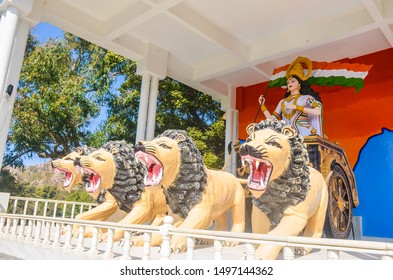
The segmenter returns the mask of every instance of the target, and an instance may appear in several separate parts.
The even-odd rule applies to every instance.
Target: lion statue
[[[321,238],[328,201],[328,191],[324,178],[319,172],[308,165],[308,154],[302,136],[298,135],[293,127],[288,125],[283,121],[265,120],[258,124],[251,124],[247,129],[249,136],[246,143],[241,146],[239,152],[243,163],[247,162],[250,168],[247,186],[253,197],[252,222],[252,232],[257,233],[275,235],[296,236],[304,230],[303,236]],[[261,244],[256,251],[256,259],[276,259],[282,247],[268,244]]]
[[[51,161],[51,165],[53,170],[57,173],[63,175],[64,178],[63,183],[63,187],[67,192],[71,192],[74,187],[82,183],[82,173],[77,171],[74,165],[75,160],[82,155],[86,155],[90,153],[96,149],[86,146],[82,146],[74,149],[72,152],[60,159],[55,160]]]
[[[161,188],[157,187],[146,189],[143,182],[146,172],[145,165],[135,158],[134,151],[134,147],[124,141],[110,141],[97,150],[87,155],[81,157],[74,163],[81,167],[83,171],[83,181],[85,181],[86,191],[90,193],[97,201],[99,205],[91,210],[81,214],[75,217],[79,219],[96,220],[105,220],[115,212],[119,208],[128,214],[118,222],[121,224],[142,224],[153,220],[152,225],[159,225],[168,210],[165,197]],[[124,230],[116,230],[114,234],[113,241],[119,241],[124,235]],[[102,240],[106,239],[106,235],[104,234],[99,237]]]
[[[148,171],[144,181],[146,186],[153,186],[162,185],[167,202],[173,213],[180,217],[181,221],[179,228],[196,229],[208,229],[214,221],[216,230],[226,230],[227,210],[231,209],[232,219],[232,232],[243,232],[245,225],[245,200],[244,189],[235,176],[227,172],[207,169],[203,163],[203,159],[195,144],[185,131],[179,130],[167,130],[151,141],[142,141],[135,145],[135,156],[145,163]],[[170,244],[174,253],[184,252],[186,248],[186,236],[173,236]]]

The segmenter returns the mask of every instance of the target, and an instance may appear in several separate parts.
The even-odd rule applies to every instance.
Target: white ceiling
[[[274,68],[289,63],[299,55],[305,56],[317,61],[330,61],[356,57],[393,47],[393,0],[202,0],[34,0],[33,11],[26,16],[36,23],[40,21],[49,23],[135,61],[140,61],[148,52],[150,43],[168,52],[166,75],[211,95],[217,100],[223,100],[233,88],[255,84],[268,80]]]

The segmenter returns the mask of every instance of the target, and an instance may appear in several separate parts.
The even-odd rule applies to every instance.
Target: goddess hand
[[[265,101],[265,97],[264,99],[263,95],[261,95],[258,100],[261,106],[262,105],[263,105]]]

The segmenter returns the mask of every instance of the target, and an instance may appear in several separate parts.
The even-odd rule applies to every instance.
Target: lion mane
[[[271,222],[273,228],[279,223],[284,214],[284,212],[288,207],[296,205],[304,200],[310,187],[309,170],[309,161],[307,149],[301,136],[298,135],[288,140],[291,148],[291,158],[290,163],[280,177],[269,182],[266,192],[258,199],[254,197],[252,202],[256,207],[267,215]],[[266,120],[254,125],[254,131],[269,128],[281,134],[285,125],[285,121],[278,121]]]
[[[107,190],[111,194],[115,197],[120,209],[126,212],[130,212],[135,202],[139,200],[144,189],[144,182],[143,182],[146,171],[145,165],[135,158],[134,152],[134,148],[132,144],[128,144],[124,141],[109,141],[102,146],[101,148],[107,151],[111,151],[114,147],[119,151],[113,154],[113,158],[116,166],[116,170],[113,187]],[[105,200],[105,190],[103,190],[97,199],[97,203],[103,203]]]
[[[167,203],[173,212],[182,218],[186,218],[190,210],[199,202],[202,197],[202,193],[205,189],[207,181],[207,175],[202,156],[196,145],[184,130],[167,130],[158,137],[167,137],[171,139],[175,139],[181,134],[186,140],[179,143],[180,153],[180,169],[174,181],[167,190],[163,190],[167,199]]]

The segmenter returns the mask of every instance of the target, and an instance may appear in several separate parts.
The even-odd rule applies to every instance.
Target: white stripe
[[[368,75],[368,71],[363,72],[344,69],[335,69],[329,70],[315,69],[317,70],[312,70],[311,76],[314,77],[323,77],[342,76],[346,78],[359,78],[363,79]],[[286,71],[281,71],[271,76],[270,80],[272,81],[286,76]],[[304,70],[304,74],[306,75],[308,70]]]
[[[355,71],[344,69],[338,69],[326,70],[316,69],[318,70],[313,70],[311,76],[316,77],[324,77],[339,76],[343,76],[346,78],[360,78],[364,79],[367,76],[368,72],[369,71],[363,72]]]
[[[271,81],[279,78],[286,77],[286,71],[282,71],[280,72],[279,72],[275,74],[272,75],[270,79]]]

